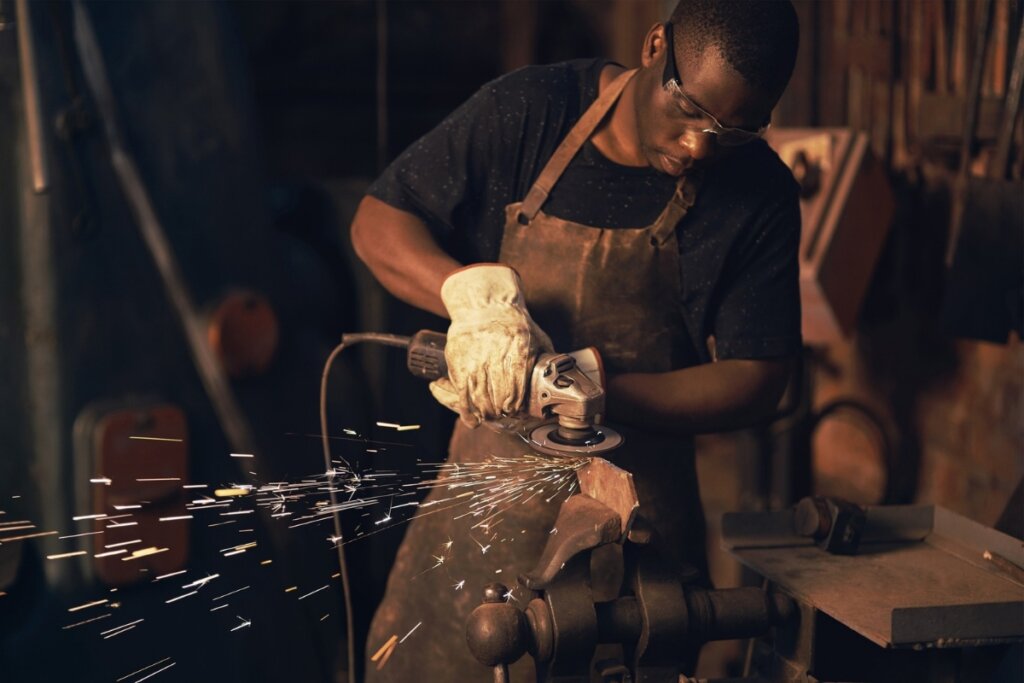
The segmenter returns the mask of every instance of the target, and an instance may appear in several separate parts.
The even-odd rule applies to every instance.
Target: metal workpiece
[[[602,458],[595,457],[585,466],[577,471],[580,493],[602,503],[617,513],[620,520],[621,543],[631,531],[639,507],[639,502],[632,474]]]

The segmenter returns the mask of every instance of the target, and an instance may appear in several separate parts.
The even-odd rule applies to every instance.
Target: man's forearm
[[[610,376],[608,380],[607,407],[609,420],[671,433],[696,433],[731,430],[751,425],[771,414],[785,389],[792,365],[790,360],[725,360],[720,362],[662,373],[632,373]]]
[[[462,266],[442,250],[422,221],[410,214],[392,207],[368,195],[361,202],[353,219],[351,230],[352,242],[357,255],[367,266],[382,286],[398,298],[412,305],[444,317],[449,316],[440,298],[441,285],[449,274]]]

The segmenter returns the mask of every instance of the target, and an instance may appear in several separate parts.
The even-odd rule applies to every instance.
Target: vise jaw
[[[604,459],[595,457],[577,472],[581,495],[571,496],[561,507],[555,525],[557,533],[548,541],[534,571],[519,577],[519,583],[532,590],[544,590],[572,558],[606,544],[624,542],[629,535],[636,518],[639,502],[631,473],[621,469]]]

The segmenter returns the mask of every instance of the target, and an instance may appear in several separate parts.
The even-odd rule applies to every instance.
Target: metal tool
[[[559,534],[551,537],[534,571],[519,578],[520,585],[540,593],[521,611],[503,599],[508,590],[500,584],[490,584],[483,590],[483,600],[466,621],[467,642],[476,659],[493,669],[495,683],[508,681],[508,665],[528,652],[535,660],[538,681],[586,677],[598,643],[622,644],[626,661],[601,665],[603,680],[631,680],[658,683],[677,683],[688,647],[710,640],[740,638],[761,634],[795,614],[793,602],[785,595],[752,588],[709,590],[694,584],[697,572],[673,572],[660,558],[636,512],[639,506],[631,474],[598,457],[580,470],[581,494],[569,498],[562,506],[556,522]],[[608,543],[622,543],[626,581],[617,599],[596,603],[590,585],[591,551]]]
[[[600,423],[604,412],[605,396],[603,389],[583,372],[572,355],[561,353],[540,353],[536,359],[531,373],[524,415],[511,417],[488,425],[498,430],[516,432],[535,450],[545,454],[588,456],[604,453],[620,446],[624,439],[618,432]],[[422,329],[411,337],[377,334],[355,334],[343,336],[343,342],[369,341],[407,349],[407,367],[415,376],[432,381],[447,376],[447,365],[444,354],[446,339],[444,334]]]

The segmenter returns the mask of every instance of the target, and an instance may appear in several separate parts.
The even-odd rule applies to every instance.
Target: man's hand
[[[456,271],[447,278],[441,288],[441,298],[452,320],[447,335],[445,354],[448,367],[448,378],[434,381],[429,388],[438,401],[458,414],[468,426],[475,427],[483,420],[516,414],[522,410],[532,366],[539,352],[552,350],[550,339],[535,323],[526,309],[518,275],[508,266],[497,264],[479,264]]]

